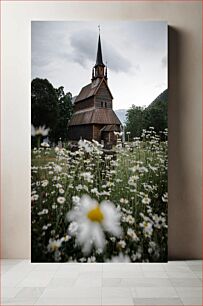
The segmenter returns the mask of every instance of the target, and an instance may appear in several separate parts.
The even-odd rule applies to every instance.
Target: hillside
[[[126,115],[127,109],[117,109],[119,110],[114,110],[114,111],[121,122],[123,126],[126,120]]]
[[[156,106],[160,101],[164,104],[167,104],[168,102],[168,89],[167,89],[161,93],[147,108],[148,109],[149,109]]]

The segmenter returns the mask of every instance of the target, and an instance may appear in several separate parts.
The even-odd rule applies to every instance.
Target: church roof
[[[120,132],[120,130],[118,126],[119,125],[106,125],[99,131],[103,132],[107,132],[114,131]]]
[[[90,97],[95,95],[97,92],[97,91],[102,83],[103,82],[105,82],[108,90],[112,98],[114,98],[113,97],[107,84],[105,80],[103,78],[101,81],[98,79],[94,81],[96,82],[95,83],[91,83],[87,85],[82,88],[79,94],[76,98],[74,103],[76,103],[80,101],[84,100]]]
[[[75,102],[76,104],[79,101],[86,99],[94,95],[95,95],[96,91],[96,90],[98,86],[94,87],[92,87],[92,83],[91,83],[87,85],[82,88],[78,96],[76,97]]]
[[[106,124],[117,125],[121,125],[121,123],[120,121],[112,109],[106,109],[108,108],[103,109],[101,108],[100,108],[92,110],[78,113],[74,113],[68,125],[71,126],[75,125],[94,124]]]

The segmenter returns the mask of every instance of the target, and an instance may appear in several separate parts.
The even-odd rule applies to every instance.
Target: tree
[[[50,129],[49,136],[49,140],[56,143],[61,139],[63,141],[67,141],[67,126],[73,112],[72,97],[71,93],[69,92],[65,94],[62,86],[57,89],[55,89],[51,83],[46,79],[37,78],[32,81],[31,86],[31,117],[32,123],[34,127],[45,126]]]
[[[37,127],[45,125],[48,128],[50,128],[50,132],[49,137],[52,138],[52,135],[55,128],[57,124],[59,112],[58,104],[58,100],[56,92],[52,84],[46,79],[43,79],[37,78],[33,80],[32,79],[31,88],[31,121],[34,126]]]
[[[127,131],[131,133],[131,137],[140,137],[143,129],[149,129],[150,126],[155,128],[156,133],[158,133],[168,127],[168,91],[167,89],[161,93],[147,108],[142,107],[138,107],[134,105],[127,111],[127,113],[126,118],[127,116],[126,125],[126,133]]]
[[[168,127],[167,107],[167,103],[165,103],[162,101],[155,101],[157,102],[153,105],[152,105],[145,109],[144,113],[145,119],[145,124],[146,122],[145,128],[147,129],[151,126],[153,126],[154,127],[156,132],[158,133]]]
[[[59,119],[56,126],[55,131],[55,139],[59,140],[61,138],[62,141],[67,141],[67,131],[68,121],[69,121],[71,117],[73,112],[72,95],[70,92],[69,92],[65,94],[64,91],[64,86],[63,88],[62,86],[57,89],[56,88],[56,93],[58,100],[59,115]]]
[[[132,107],[131,108],[127,110],[126,119],[126,132],[130,132],[131,133],[131,137],[137,137],[141,136],[142,131],[145,125],[144,119],[145,121],[144,114],[144,108],[139,106],[132,105]]]

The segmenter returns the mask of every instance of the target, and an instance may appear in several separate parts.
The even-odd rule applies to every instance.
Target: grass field
[[[148,262],[167,261],[167,136],[167,131],[163,131],[161,139],[152,128],[148,131],[143,131],[142,140],[138,139],[125,143],[123,147],[118,139],[118,145],[111,151],[105,152],[98,142],[79,141],[77,152],[72,152],[66,149],[52,148],[40,148],[32,150],[32,195],[31,201],[32,223],[32,262],[39,262]]]

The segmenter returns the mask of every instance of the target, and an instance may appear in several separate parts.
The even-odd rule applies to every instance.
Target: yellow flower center
[[[88,212],[87,216],[91,221],[96,222],[101,222],[104,218],[104,216],[102,212],[99,207],[99,205],[97,205],[97,207],[93,209]]]

